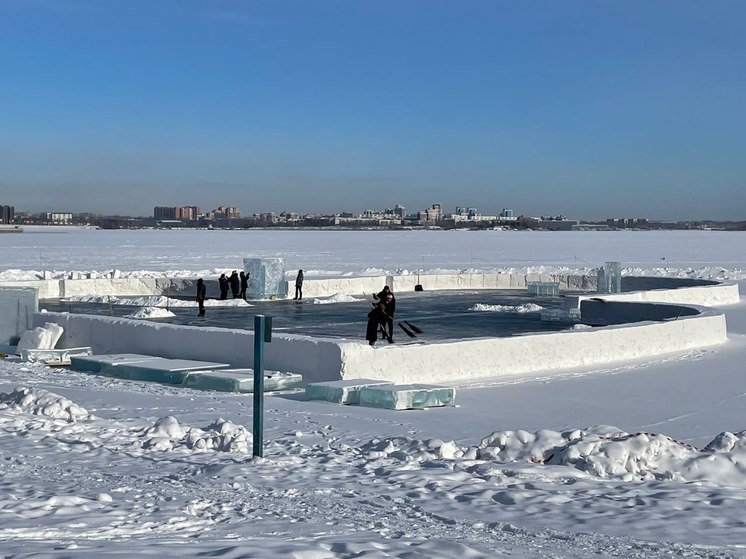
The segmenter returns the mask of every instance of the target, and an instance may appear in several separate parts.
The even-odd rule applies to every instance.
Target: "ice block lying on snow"
[[[393,385],[390,381],[367,379],[352,379],[350,380],[344,380],[314,383],[308,385],[305,390],[306,398],[310,400],[323,400],[343,404],[360,404],[360,391],[364,388],[372,386]]]
[[[106,374],[104,371],[108,371],[112,366],[121,365],[137,362],[145,361],[155,358],[152,356],[137,354],[97,354],[99,355],[81,356],[71,356],[72,366],[76,371]]]
[[[172,384],[182,384],[188,372],[228,368],[230,364],[177,359],[171,359],[135,354],[112,354],[108,355],[96,355],[80,357],[71,356],[72,367],[76,370],[90,372],[130,380],[140,380]]]
[[[360,404],[365,406],[399,410],[408,409],[421,409],[430,407],[453,406],[455,402],[455,388],[436,385],[416,384],[410,385],[396,385],[374,386],[363,388],[360,392]]]
[[[187,374],[183,384],[189,387],[200,389],[227,392],[253,393],[254,370],[248,369],[226,369],[215,371],[207,371],[191,372]],[[295,373],[275,371],[264,371],[264,392],[294,388],[302,383],[302,375]]]

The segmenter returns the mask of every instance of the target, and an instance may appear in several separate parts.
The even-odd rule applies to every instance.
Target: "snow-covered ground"
[[[544,273],[556,271],[589,271],[608,261],[622,261],[625,274],[715,278],[728,277],[746,279],[745,259],[735,247],[743,244],[744,234],[712,231],[623,231],[601,232],[476,231],[286,231],[252,230],[231,231],[183,230],[86,230],[28,228],[21,234],[0,235],[0,246],[3,256],[0,280],[93,276],[137,277],[167,274],[173,277],[211,277],[240,268],[244,257],[284,257],[289,279],[294,278],[297,269],[303,269],[306,278],[417,272],[446,273],[461,271],[493,270]]]
[[[746,557],[746,303],[742,303],[725,307],[731,340],[723,346],[608,367],[573,369],[544,378],[528,375],[457,387],[457,407],[403,412],[304,401],[301,394],[277,394],[266,397],[265,458],[251,459],[251,396],[216,393],[107,378],[0,360],[0,552],[9,557],[292,557],[296,558],[607,557]],[[278,255],[286,257],[289,270],[302,267],[308,276],[404,270],[416,272],[424,255],[425,269],[582,269],[610,260],[622,261],[628,273],[745,279],[744,233],[690,232],[548,233],[526,232],[372,232],[64,231],[0,236],[4,280],[52,269],[56,273],[95,272],[204,274],[240,268],[243,256]]]

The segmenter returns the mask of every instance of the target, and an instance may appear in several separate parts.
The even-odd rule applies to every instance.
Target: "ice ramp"
[[[225,392],[253,393],[254,373],[253,369],[223,369],[215,371],[200,371],[187,373],[183,384],[188,387],[205,390],[211,390]],[[303,380],[302,375],[295,373],[275,371],[264,371],[264,391],[269,392],[294,388],[300,385]]]
[[[70,356],[71,365],[74,370],[93,373],[123,379],[156,382],[168,384],[183,384],[189,372],[229,368],[230,364],[179,359],[173,359],[135,354],[105,354],[107,355]]]

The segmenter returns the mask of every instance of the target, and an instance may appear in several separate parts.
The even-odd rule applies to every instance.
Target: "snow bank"
[[[74,422],[92,417],[86,409],[63,397],[42,389],[20,387],[10,393],[0,393],[0,410],[8,410],[20,413],[45,416],[70,422]]]
[[[232,452],[244,454],[251,452],[253,441],[252,434],[244,427],[221,418],[204,430],[197,428],[183,429],[177,419],[171,415],[160,419],[151,427],[144,430],[142,436],[146,439],[142,446],[147,449],[166,451],[178,449],[200,452]]]
[[[478,303],[469,309],[470,311],[491,312],[497,312],[521,314],[535,312],[539,312],[545,307],[532,303],[528,303],[515,306],[507,305],[495,305]]]
[[[341,293],[337,293],[327,298],[321,299],[313,299],[312,304],[329,304],[340,303],[355,302],[361,300],[346,294]]]
[[[166,318],[176,316],[173,312],[165,309],[154,307],[144,307],[129,315],[125,315],[125,318],[144,319]]]
[[[146,307],[151,307],[168,308],[172,307],[187,308],[196,308],[198,305],[196,301],[192,300],[171,298],[157,295],[144,297],[132,298],[123,298],[112,296],[82,295],[63,298],[64,302],[76,302]],[[242,299],[228,299],[224,300],[216,299],[207,299],[204,303],[206,307],[248,307],[253,306]]]
[[[542,430],[531,433],[527,431],[497,431],[486,437],[475,447],[460,447],[453,442],[434,439],[420,441],[404,437],[374,439],[361,446],[360,452],[370,460],[391,458],[404,462],[455,461],[454,468],[478,475],[480,471],[485,471],[479,464],[494,463],[503,465],[521,463],[570,467],[593,477],[626,481],[653,481],[708,482],[721,486],[746,488],[746,431],[719,434],[711,443],[701,450],[661,434],[645,433],[629,434],[614,427],[601,425],[582,430],[578,429],[562,432]]]

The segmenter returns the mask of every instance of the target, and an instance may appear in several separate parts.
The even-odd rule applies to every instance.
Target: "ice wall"
[[[539,372],[543,374],[575,367],[619,362],[720,344],[727,340],[725,317],[720,311],[708,310],[702,314],[673,321],[636,323],[636,324],[503,338],[477,339],[420,345],[386,347],[382,349],[371,348],[362,344],[343,344],[341,362],[342,379],[362,378],[390,380],[399,383],[429,383],[466,381],[484,378]]]
[[[146,321],[100,316],[50,312],[34,314],[34,324],[41,325],[45,322],[54,322],[64,327],[64,333],[57,346],[63,348],[81,346],[91,346],[95,354],[112,353],[142,354],[175,359],[187,359],[228,363],[233,368],[248,368],[253,366],[253,332],[244,330],[217,328],[205,328],[154,323]],[[340,347],[335,339],[321,339],[289,334],[273,334],[271,343],[265,344],[265,368],[273,370],[300,373],[307,383],[340,379]]]
[[[725,316],[715,309],[697,309],[698,314],[665,321],[648,322],[547,334],[537,334],[504,338],[488,338],[417,345],[390,345],[372,348],[364,342],[317,338],[277,333],[265,347],[265,366],[270,369],[300,373],[306,382],[357,379],[387,380],[401,384],[451,382],[531,372],[548,371],[646,357],[718,344],[727,340]],[[62,347],[92,346],[95,353],[138,353],[173,358],[225,362],[234,367],[250,367],[253,361],[253,333],[249,331],[156,324],[143,321],[98,316],[61,313],[36,313],[34,322],[57,322],[66,330],[58,345]],[[638,303],[637,312],[658,312],[657,305]]]
[[[0,346],[16,345],[21,333],[32,328],[34,314],[38,312],[38,289],[31,287],[0,287]]]

